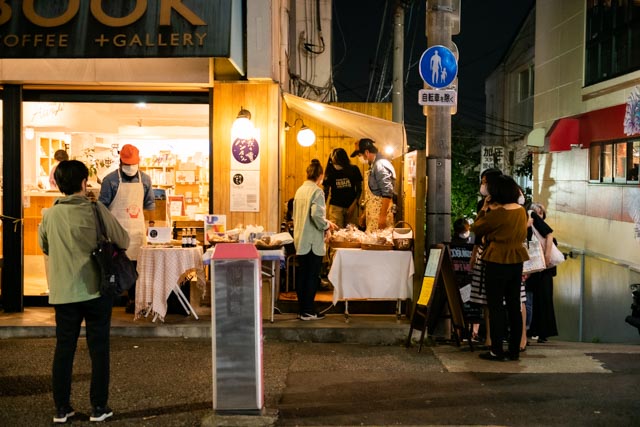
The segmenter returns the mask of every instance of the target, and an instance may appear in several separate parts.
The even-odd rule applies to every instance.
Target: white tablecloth
[[[168,248],[142,247],[138,257],[137,268],[139,275],[136,287],[136,303],[135,318],[157,314],[160,320],[164,320],[167,310],[167,301],[174,287],[184,283],[188,276],[194,274],[197,278],[197,285],[204,290],[205,286],[205,277],[202,258],[202,247],[184,248],[180,247]]]
[[[338,248],[336,252],[328,277],[334,287],[333,300],[334,306],[339,300],[358,299],[405,299],[412,298],[413,288],[414,262],[411,251],[382,251]]]

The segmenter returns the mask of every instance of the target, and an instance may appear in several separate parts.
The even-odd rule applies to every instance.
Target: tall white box
[[[218,243],[215,248],[212,258],[212,317],[213,410],[217,412],[256,415],[261,413],[264,403],[262,331],[261,300],[261,266],[259,254],[253,244],[227,243]]]

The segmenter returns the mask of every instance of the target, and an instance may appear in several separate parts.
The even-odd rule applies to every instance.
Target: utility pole
[[[427,118],[426,147],[427,165],[427,190],[426,236],[425,248],[429,248],[433,245],[450,240],[451,230],[451,108],[447,106],[425,106]],[[452,40],[452,30],[453,0],[429,0],[427,4],[427,47],[441,45],[451,49],[453,45]]]
[[[400,0],[396,0],[394,16],[393,43],[393,70],[392,93],[392,120],[397,123],[404,124],[404,28],[404,3]],[[396,213],[398,218],[403,218],[403,210],[404,194],[400,194],[400,200],[398,200],[396,205],[397,211]],[[403,162],[407,149],[405,140],[402,145],[402,151],[400,155]]]
[[[394,38],[393,55],[393,76],[392,99],[392,118],[395,123],[403,123],[404,119],[404,77],[403,79],[404,69],[404,7],[403,2],[398,0],[396,3],[394,18],[394,29],[393,34]],[[403,148],[404,155],[404,147]]]

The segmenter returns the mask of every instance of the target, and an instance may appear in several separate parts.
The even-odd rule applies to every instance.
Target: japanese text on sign
[[[481,153],[481,166],[480,170],[483,171],[489,168],[496,168],[502,170],[504,166],[504,147],[500,146],[482,146]]]
[[[455,90],[435,90],[423,89],[419,91],[419,97],[418,101],[419,105],[423,105],[450,106],[456,105],[456,95],[457,95]]]

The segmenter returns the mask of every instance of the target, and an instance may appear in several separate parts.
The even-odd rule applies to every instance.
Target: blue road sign
[[[419,65],[419,73],[424,82],[433,88],[439,89],[449,87],[456,77],[458,68],[455,56],[449,49],[441,45],[434,45],[426,50],[421,57]]]

